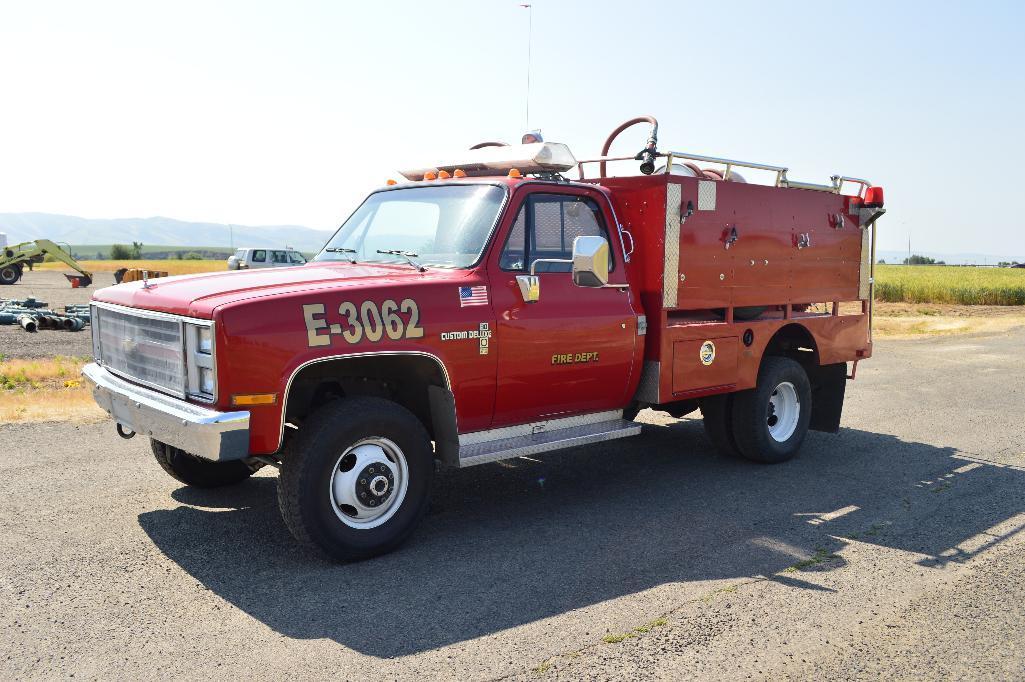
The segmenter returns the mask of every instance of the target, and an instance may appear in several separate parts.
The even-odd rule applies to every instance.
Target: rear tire
[[[410,536],[425,513],[434,472],[434,458],[429,437],[421,422],[407,409],[391,401],[372,397],[357,397],[330,402],[308,418],[283,455],[278,488],[279,505],[284,522],[297,541],[318,549],[336,560],[349,561],[362,560],[392,551]]]
[[[808,431],[812,408],[812,400],[810,383],[804,368],[791,358],[769,356],[763,359],[756,388],[735,393],[731,412],[733,437],[739,452],[749,460],[765,463],[779,463],[789,460],[798,452]]]
[[[162,468],[173,478],[189,486],[200,488],[214,488],[238,483],[250,477],[255,470],[240,460],[219,462],[204,459],[167,444],[151,439],[151,447],[155,458]]]

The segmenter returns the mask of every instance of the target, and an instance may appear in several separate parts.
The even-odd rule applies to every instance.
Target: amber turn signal
[[[387,186],[393,186],[397,184],[397,181],[393,179],[388,179],[386,183]]]
[[[522,173],[516,168],[511,168],[508,173],[508,177],[515,178],[520,178],[522,177]]]
[[[232,405],[237,406],[270,405],[276,404],[278,393],[266,393],[262,394],[234,394],[231,399]]]

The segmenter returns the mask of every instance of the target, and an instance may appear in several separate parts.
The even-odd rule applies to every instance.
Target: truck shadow
[[[409,544],[391,555],[358,564],[335,565],[297,548],[278,516],[274,476],[259,476],[233,488],[210,492],[181,488],[173,494],[183,507],[141,514],[138,522],[160,550],[213,592],[281,634],[295,638],[329,638],[362,653],[379,657],[404,656],[483,636],[668,583],[765,576],[796,589],[825,589],[806,579],[809,571],[837,570],[845,561],[832,555],[853,539],[909,552],[908,563],[928,566],[967,559],[1018,531],[1023,470],[970,462],[948,448],[902,441],[892,436],[847,429],[840,436],[810,435],[799,458],[780,466],[758,466],[714,455],[698,420],[684,420],[668,426],[647,425],[643,436],[545,456],[439,473],[430,512]]]

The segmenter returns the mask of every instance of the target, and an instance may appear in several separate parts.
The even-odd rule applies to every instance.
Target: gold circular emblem
[[[710,365],[714,362],[716,350],[713,341],[706,341],[700,346],[699,356],[703,365]]]

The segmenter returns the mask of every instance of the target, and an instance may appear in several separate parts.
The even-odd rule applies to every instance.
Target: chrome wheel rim
[[[328,492],[334,512],[343,523],[350,527],[363,530],[377,527],[388,521],[400,508],[408,489],[408,465],[403,451],[393,441],[380,437],[374,437],[361,440],[341,454],[333,467]]]
[[[795,386],[789,382],[783,382],[774,389],[770,397],[767,412],[767,425],[770,436],[777,442],[785,442],[793,435],[796,430],[800,416],[801,404]]]

